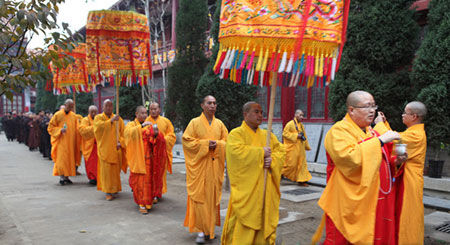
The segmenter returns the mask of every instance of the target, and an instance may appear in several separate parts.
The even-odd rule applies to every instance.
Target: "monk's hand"
[[[264,151],[264,158],[267,158],[271,156],[271,148],[269,147],[263,147]]]
[[[264,158],[264,168],[270,168],[271,162],[272,162],[272,158],[270,156],[266,158]]]
[[[390,130],[388,131],[382,135],[378,137],[383,143],[388,143],[394,141],[392,140],[396,140],[400,139],[400,137],[399,133]]]
[[[380,122],[385,122],[386,120],[385,116],[383,112],[379,111],[378,114],[378,115],[375,119],[374,121],[376,125],[377,124]]]
[[[152,125],[152,123],[148,121],[147,121],[143,123],[142,122],[142,127],[146,127],[147,126]]]
[[[66,132],[66,128],[62,128],[61,131],[62,135],[63,134]]]
[[[119,116],[117,115],[115,115],[115,116],[111,118],[111,122],[118,121],[119,120]]]
[[[210,140],[209,143],[209,149],[214,150],[216,148],[217,144],[217,142],[213,140]]]
[[[116,149],[119,150],[121,146],[120,142],[117,142]]]
[[[399,155],[398,154],[395,160],[395,164],[398,166],[399,166],[403,163],[408,159],[408,155],[405,151],[405,154]]]

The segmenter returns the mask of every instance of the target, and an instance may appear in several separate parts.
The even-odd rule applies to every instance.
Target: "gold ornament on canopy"
[[[311,86],[315,83],[321,86],[329,84],[334,78],[339,65],[340,56],[345,40],[345,36],[350,0],[223,0],[221,8],[219,37],[220,47],[214,68],[214,72],[224,78],[240,83],[268,86],[272,81],[271,77],[276,75],[279,85],[292,87],[297,86]]]

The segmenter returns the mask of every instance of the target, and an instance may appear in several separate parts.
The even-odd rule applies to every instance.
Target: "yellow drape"
[[[298,182],[304,182],[309,181],[312,177],[307,168],[306,155],[306,150],[311,150],[302,122],[297,122],[295,119],[288,122],[285,127],[283,131],[283,142],[286,147],[286,160],[284,163],[282,173],[285,177],[293,181]],[[306,139],[307,140],[303,141],[297,138],[299,132],[303,132]],[[295,123],[297,123],[297,127],[296,129]]]
[[[274,244],[276,236],[276,228],[279,220],[280,186],[281,171],[283,163],[285,159],[285,148],[272,133],[271,137],[272,163],[267,178],[264,212],[264,223],[262,219],[263,214],[264,166],[264,152],[263,148],[266,144],[267,130],[257,129],[255,133],[244,121],[241,126],[231,131],[227,141],[226,150],[228,175],[230,179],[231,189],[231,193],[228,208],[227,215],[222,234],[222,244],[260,244],[267,243]]]
[[[379,140],[375,137],[369,139],[372,135],[370,129],[366,128],[365,132],[358,127],[347,114],[343,120],[338,122],[330,129],[325,138],[325,149],[335,164],[335,168],[330,177],[318,204],[331,219],[337,228],[348,241],[354,244],[370,244],[374,242],[375,219],[379,188],[379,167],[381,163],[381,145]]]
[[[94,121],[89,114],[86,118],[85,116],[81,121],[80,125],[78,126],[78,130],[82,138],[81,146],[81,150],[85,159],[89,159],[90,155],[91,155],[95,139],[93,127],[93,121]]]
[[[143,141],[142,136],[142,127],[139,121],[136,119],[128,123],[125,128],[124,133],[124,142],[125,144],[127,161],[131,172],[135,173],[146,174],[145,157],[145,153]]]

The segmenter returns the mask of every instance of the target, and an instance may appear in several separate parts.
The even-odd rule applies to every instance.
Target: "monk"
[[[165,149],[166,143],[163,134],[151,122],[145,121],[147,117],[147,112],[146,108],[142,106],[138,106],[136,110],[136,117],[134,121],[128,123],[125,128],[125,139],[127,159],[130,169],[129,184],[133,191],[133,196],[135,201],[139,206],[140,213],[147,214],[152,207],[154,201],[157,196],[161,197],[162,191],[162,178],[167,158]]]
[[[401,143],[406,144],[407,158],[406,162],[398,168],[396,176],[396,184],[398,188],[397,201],[397,211],[400,217],[399,223],[397,228],[398,232],[398,244],[424,244],[424,217],[423,194],[423,187],[424,185],[423,174],[427,144],[423,121],[427,112],[426,106],[422,103],[418,101],[414,101],[407,104],[402,115],[402,120],[407,129],[406,131],[400,133]],[[391,129],[383,114],[381,113],[375,120],[378,132],[384,132]]]
[[[81,166],[81,159],[82,155],[81,146],[79,151],[77,151],[75,160],[76,162],[76,175],[81,175],[81,174],[78,170],[79,166]],[[76,136],[77,143],[80,147],[82,143],[82,137],[78,129],[76,135]],[[80,125],[83,118],[83,116],[79,114],[76,114],[78,121],[78,125]]]
[[[163,177],[163,183],[162,192],[163,194],[167,192],[167,185],[166,176],[168,171],[172,175],[172,161],[173,157],[172,150],[174,145],[176,141],[176,137],[174,132],[174,128],[172,124],[168,118],[159,115],[161,111],[159,103],[154,102],[150,104],[149,110],[150,112],[150,117],[147,117],[146,121],[150,122],[154,125],[156,124],[159,131],[163,134],[166,144],[165,148],[167,153],[167,157],[166,161],[164,165]]]
[[[214,116],[216,111],[216,99],[208,94],[200,105],[204,112],[198,117],[191,120],[186,129],[182,137],[182,142],[185,158],[186,169],[187,201],[186,215],[184,222],[184,226],[189,227],[189,232],[198,232],[196,243],[203,243],[209,239],[214,239],[214,231],[215,225],[220,226],[220,205],[222,186],[224,176],[225,146],[228,130],[222,122]]]
[[[116,198],[116,194],[121,190],[121,185],[120,172],[121,168],[126,173],[126,162],[123,145],[123,140],[124,124],[122,119],[119,115],[115,115],[112,113],[113,109],[113,105],[111,101],[107,99],[103,104],[104,112],[96,116],[94,120],[94,134],[97,142],[99,162],[98,168],[97,189],[105,193],[106,195],[106,200],[110,201]],[[117,130],[119,134],[117,138]]]
[[[78,122],[78,118],[73,112],[74,102],[70,99],[66,99],[64,108],[55,113],[49,123],[47,130],[51,137],[51,143],[52,147],[51,152],[51,156],[54,161],[53,176],[60,176],[60,185],[72,184],[72,182],[69,178],[69,176],[75,176],[76,174],[75,166],[76,162],[76,154],[80,151],[80,147],[77,143],[76,138]]]
[[[399,164],[407,158],[397,157],[394,161],[391,157],[392,141],[399,139],[399,133],[388,131],[381,135],[374,131],[370,126],[375,117],[376,105],[373,97],[370,93],[363,91],[354,91],[348,95],[346,103],[347,113],[344,119],[334,124],[327,134],[324,142],[328,160],[327,173],[327,185],[318,203],[324,211],[324,217],[318,230],[313,238],[313,243],[317,242],[320,238],[322,226],[326,223],[326,238],[323,244],[395,244],[395,191],[392,178],[395,170],[395,164]]]
[[[283,166],[282,175],[292,181],[298,182],[300,186],[309,186],[306,182],[310,180],[312,177],[308,170],[307,166],[306,157],[306,151],[312,150],[309,144],[304,127],[301,121],[303,119],[304,113],[300,110],[296,110],[294,119],[288,122],[285,127],[283,131],[283,141],[285,145],[286,149],[286,160]]]
[[[226,147],[227,169],[231,187],[231,193],[229,201],[227,215],[223,229],[221,242],[225,245],[232,244],[275,244],[276,234],[276,229],[279,218],[280,188],[281,171],[285,157],[285,148],[277,139],[274,134],[271,134],[270,147],[266,146],[267,131],[259,128],[263,118],[261,106],[255,102],[247,102],[243,107],[244,121],[241,126],[236,128],[231,131],[227,141]],[[266,169],[268,171],[265,188],[264,173]]]
[[[78,129],[79,132],[82,137],[81,148],[85,162],[85,166],[87,177],[89,181],[89,184],[93,185],[97,185],[97,167],[98,163],[97,144],[94,133],[94,129],[93,125],[94,123],[94,119],[98,112],[98,108],[94,105],[90,105],[88,109],[88,115],[82,119]]]

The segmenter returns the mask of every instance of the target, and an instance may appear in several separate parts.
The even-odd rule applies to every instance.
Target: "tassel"
[[[255,70],[258,71],[262,70],[261,69],[261,68],[263,61],[263,51],[261,47],[259,54],[258,59]]]
[[[253,64],[255,53],[255,48],[252,52],[252,54],[249,62],[246,69],[249,70],[251,70],[252,66],[253,68]]]
[[[336,64],[337,60],[337,59],[334,57],[332,61],[331,76],[331,81],[334,81],[335,77]]]
[[[293,87],[294,86],[295,78],[297,74],[299,60],[297,59],[294,64],[293,67],[292,73],[293,75],[291,78],[289,85],[289,87]]]
[[[263,62],[261,67],[261,71],[263,71],[263,72],[267,70],[267,65],[269,57],[269,49],[267,49],[265,53]]]
[[[323,77],[324,61],[323,62],[324,56],[323,58],[323,53],[320,54],[319,64],[318,75],[319,77]]]
[[[294,62],[294,55],[292,51],[290,57],[290,58],[285,71],[288,73],[291,73],[293,68]]]
[[[215,64],[213,70],[215,74],[218,74],[217,70],[219,70],[216,68],[220,67],[221,63],[221,61],[222,63],[225,56],[224,55],[226,54],[222,48],[222,46],[220,43],[220,47],[219,52],[217,56]]]
[[[317,76],[315,77],[319,76],[319,56],[318,51],[314,57],[315,58],[314,69],[314,76]]]
[[[328,76],[328,57],[327,55],[324,59],[323,69],[323,73],[324,77]]]
[[[305,54],[303,53],[299,64],[300,66],[298,71],[301,73],[303,73],[304,67],[305,67],[304,62]]]
[[[281,51],[280,50],[276,53],[276,57],[274,63],[273,71],[276,72],[278,71],[279,64],[280,62],[280,57],[281,59],[280,54]]]
[[[278,73],[281,73],[285,71],[286,70],[287,58],[287,53],[288,52],[284,51],[282,56],[280,65],[279,66]]]

